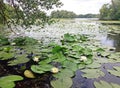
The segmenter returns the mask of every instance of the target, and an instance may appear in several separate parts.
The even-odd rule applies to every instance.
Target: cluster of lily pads
[[[18,38],[14,40],[12,45],[2,46],[0,49],[0,60],[7,60],[8,62],[8,66],[12,66],[26,63],[31,60],[36,63],[35,64],[31,64],[31,69],[24,69],[25,71],[24,73],[26,77],[31,78],[35,78],[34,74],[36,73],[39,74],[43,74],[48,72],[53,73],[54,80],[53,80],[50,82],[53,88],[70,88],[72,85],[72,79],[75,75],[75,72],[80,69],[84,74],[81,75],[89,79],[96,78],[106,75],[101,71],[100,67],[101,67],[103,63],[113,63],[120,62],[119,57],[120,59],[120,53],[118,52],[115,53],[114,50],[116,49],[101,46],[101,44],[95,40],[90,39],[89,36],[90,35],[83,35],[77,34],[75,35],[67,33],[66,35],[65,33],[61,40],[61,45],[55,44],[56,43],[51,43],[47,45],[43,45],[43,44],[37,42],[36,40],[28,38]],[[13,82],[14,81],[21,80],[22,80],[22,78],[18,79],[18,77],[14,76],[17,78],[11,82],[12,81],[4,80],[5,79],[10,78],[10,77],[11,76],[6,76],[5,78],[3,77],[0,78],[0,81],[4,81],[1,83],[0,82],[0,87],[4,88],[3,84],[7,81],[13,85],[5,88],[13,88],[14,84]],[[100,83],[98,82],[94,82],[95,87],[98,88],[102,88],[100,87],[104,85],[106,86],[110,84],[103,81],[100,81]],[[115,71],[113,69],[112,71],[108,69],[109,70],[107,71],[116,76],[120,76],[118,74],[120,71],[119,67],[114,67]],[[115,88],[115,86],[119,86],[120,88],[120,85],[112,83],[110,88]],[[12,78],[14,78],[15,77],[11,77]],[[29,56],[30,54],[30,58]]]

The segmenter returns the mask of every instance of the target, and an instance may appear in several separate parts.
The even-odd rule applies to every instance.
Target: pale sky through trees
[[[99,9],[101,8],[103,4],[110,3],[111,0],[61,0],[61,3],[62,1],[64,5],[58,10],[66,10],[75,12],[77,14],[88,14],[86,13],[98,14],[99,13]]]

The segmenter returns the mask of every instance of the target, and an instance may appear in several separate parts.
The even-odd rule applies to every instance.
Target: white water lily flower
[[[87,57],[85,56],[81,56],[80,59],[80,61],[87,61]]]
[[[33,61],[38,62],[39,60],[39,58],[38,57],[34,57],[33,60]]]
[[[55,67],[54,66],[51,70],[52,73],[58,73],[59,71],[59,69]]]
[[[13,46],[17,44],[14,42],[12,42],[11,45],[13,45]]]

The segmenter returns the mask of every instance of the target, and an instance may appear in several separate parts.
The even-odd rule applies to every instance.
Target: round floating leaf
[[[96,82],[94,82],[95,88],[103,88],[101,87],[108,88],[120,88],[120,85],[112,83],[109,83],[105,81],[100,80],[102,81],[98,82],[94,81]]]
[[[31,66],[31,70],[36,73],[40,73],[41,74],[46,72],[47,71],[51,71],[51,68],[54,66],[47,64],[43,64],[45,65],[33,65]]]
[[[93,63],[86,66],[88,68],[97,68],[101,67],[101,64],[94,62]]]
[[[63,78],[64,80],[64,77],[69,77],[69,78],[74,76],[74,72],[69,69],[63,69],[57,74],[52,75],[57,78]]]
[[[84,72],[85,73],[81,75],[84,77],[89,78],[97,78],[101,76],[102,76],[106,75],[99,69],[84,69],[80,71]]]
[[[111,70],[106,70],[111,74],[117,76],[119,76],[120,78],[120,67],[112,67],[115,69]]]
[[[106,58],[97,58],[93,61],[96,63],[100,63],[100,64],[104,63],[108,63],[108,59]]]
[[[101,56],[105,57],[110,55],[110,52],[101,52]]]
[[[51,81],[51,84],[53,88],[70,88],[72,85],[72,79],[68,77],[64,77],[64,79],[60,79],[53,81]]]
[[[66,69],[71,69],[72,71],[76,71],[77,69],[77,64],[70,61],[67,61],[67,60],[63,62],[63,67],[68,68]]]
[[[13,57],[14,57],[14,53],[9,53],[1,51],[0,52],[0,59],[3,60],[7,60]]]
[[[25,77],[30,78],[35,78],[34,74],[29,70],[25,70],[24,73]]]
[[[8,76],[2,77],[0,79],[0,88],[14,88],[15,86],[15,85],[14,81],[18,81],[23,80],[23,77],[16,75],[12,75]]]
[[[16,65],[26,63],[31,59],[26,58],[26,55],[18,55],[16,58],[16,59],[9,61],[8,64],[10,66]]]

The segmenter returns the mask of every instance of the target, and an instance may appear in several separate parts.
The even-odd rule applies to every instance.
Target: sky
[[[78,15],[79,14],[89,14],[87,13],[98,14],[99,13],[99,9],[101,8],[103,4],[110,3],[111,0],[60,0],[64,5],[60,8],[57,10],[65,10],[72,11]],[[58,9],[53,9],[56,10]],[[51,11],[53,11],[52,9]]]

